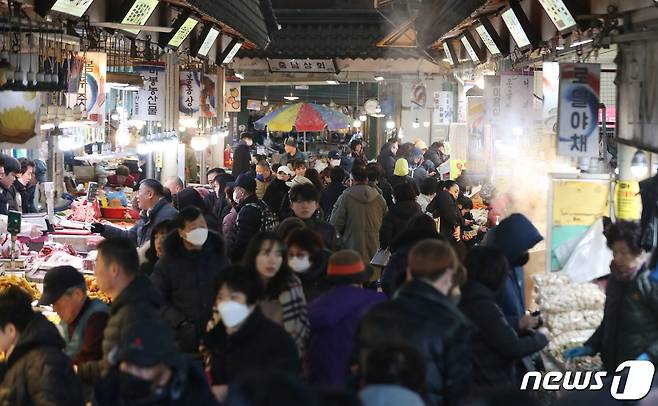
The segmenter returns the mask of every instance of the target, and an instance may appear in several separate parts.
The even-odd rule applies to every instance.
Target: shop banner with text
[[[598,119],[600,80],[600,64],[585,64],[563,63],[560,67],[560,78],[558,116],[558,155],[574,157],[595,157],[599,155],[599,132]]]
[[[501,95],[502,96],[500,122],[506,132],[514,134],[525,133],[529,132],[532,125],[533,109],[533,93],[532,88],[534,79],[532,75],[506,74],[502,74],[500,83]]]
[[[190,118],[197,119],[200,117],[201,81],[202,74],[200,72],[190,71],[181,71],[180,73],[179,88],[180,86],[179,106],[180,118]]]
[[[500,123],[501,113],[501,76],[493,76],[489,75],[484,77],[485,84],[484,91],[486,118],[487,123],[491,125],[497,125]]]
[[[134,69],[141,74],[145,81],[145,86],[139,90],[134,111],[134,119],[148,121],[164,121],[165,116],[164,112],[165,108],[165,95],[166,91],[165,74],[164,66],[141,66]]]
[[[88,119],[95,122],[99,125],[103,125],[105,120],[105,108],[106,96],[105,89],[107,69],[107,54],[99,52],[87,52],[80,79],[77,97],[68,99],[72,105],[78,105],[87,112]]]

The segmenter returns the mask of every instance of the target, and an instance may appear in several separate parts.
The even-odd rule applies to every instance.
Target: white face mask
[[[236,326],[243,322],[250,314],[252,310],[248,306],[244,304],[239,303],[235,301],[222,301],[218,306],[218,312],[220,313],[222,322],[227,328],[231,328]]]
[[[240,201],[240,195],[238,191],[236,190],[234,190],[233,193],[233,199],[235,203],[239,203]]]
[[[203,246],[207,239],[208,235],[208,228],[198,228],[193,230],[186,233],[185,240],[191,244],[195,246]]]
[[[307,271],[311,266],[310,260],[308,256],[302,257],[290,257],[288,261],[289,267],[295,272],[299,273],[303,273]]]
[[[332,159],[330,162],[332,167],[336,167],[340,165],[340,159]]]
[[[315,164],[315,169],[320,173],[325,169],[329,166],[328,165],[326,162],[322,161],[317,161]]]

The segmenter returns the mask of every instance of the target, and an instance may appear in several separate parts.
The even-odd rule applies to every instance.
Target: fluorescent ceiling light
[[[383,81],[385,78],[381,75],[375,75],[374,78],[375,81]]]
[[[593,42],[593,39],[589,38],[583,38],[571,44],[572,49],[574,47],[575,47],[587,44]]]
[[[336,80],[326,80],[326,83],[330,85],[339,85],[339,82]]]
[[[443,48],[446,55],[446,58],[451,65],[455,65],[455,58],[451,48],[447,41],[443,43]]]
[[[228,45],[219,55],[217,60],[219,64],[227,64],[231,62],[241,47],[242,46],[242,42],[235,38],[233,38]]]
[[[292,95],[286,96],[284,96],[284,99],[290,101],[294,101],[299,99],[299,97],[291,94]]]
[[[489,51],[493,56],[497,56],[502,54],[500,50],[496,44],[494,40],[488,31],[483,25],[476,26],[476,31]]]
[[[234,72],[234,76],[242,80],[244,80],[245,76],[244,73],[240,72]]]
[[[472,61],[476,63],[480,62],[480,59],[475,50],[473,46],[467,37],[468,36],[461,36],[461,41],[467,51]]]

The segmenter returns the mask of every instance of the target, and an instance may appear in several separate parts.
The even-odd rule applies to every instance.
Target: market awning
[[[433,0],[435,1],[424,2],[420,8],[415,23],[416,32],[418,33],[417,41],[420,48],[424,49],[429,47],[434,43],[442,36],[462,21],[467,18],[480,7],[488,2],[485,0]]]
[[[277,30],[277,25],[276,21],[270,0],[188,0],[188,3],[214,18],[224,23],[243,35],[246,39],[253,43],[258,47],[262,49],[266,48],[270,42],[270,33]]]

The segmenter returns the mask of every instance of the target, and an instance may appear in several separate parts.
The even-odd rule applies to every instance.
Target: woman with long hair
[[[243,257],[243,265],[256,269],[263,284],[265,294],[260,303],[263,313],[272,320],[282,325],[285,330],[291,335],[294,340],[300,355],[303,356],[309,332],[309,324],[307,314],[306,300],[301,281],[291,270],[288,264],[287,249],[284,243],[274,232],[261,232],[252,238]]]

